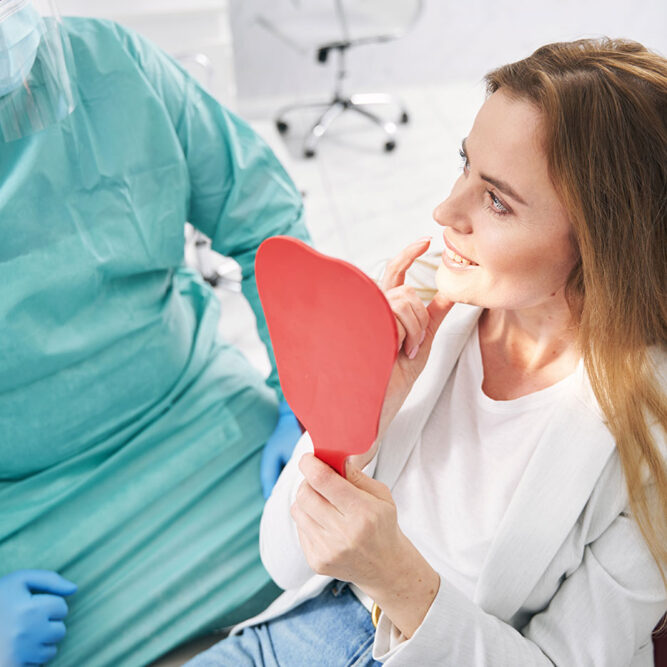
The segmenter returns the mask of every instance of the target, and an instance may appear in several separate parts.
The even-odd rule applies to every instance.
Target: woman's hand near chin
[[[416,259],[427,251],[430,244],[430,238],[424,238],[408,246],[389,262],[380,285],[395,315],[398,329],[398,346],[399,352],[389,381],[381,414],[377,438],[372,447],[365,453],[348,457],[347,462],[357,468],[362,469],[375,457],[379,441],[405,400],[414,383],[424,368],[428,358],[435,333],[454,303],[437,292],[429,305],[425,306],[413,288],[404,284],[406,273]]]

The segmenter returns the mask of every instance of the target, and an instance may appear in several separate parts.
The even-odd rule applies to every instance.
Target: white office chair
[[[360,46],[390,41],[403,36],[413,25],[421,12],[423,0],[284,0],[280,9],[270,15],[264,14],[257,17],[258,23],[284,42],[303,53],[313,51],[318,63],[326,63],[332,51],[337,57],[334,92],[331,99],[325,102],[293,104],[280,110],[275,120],[278,131],[284,134],[290,129],[284,117],[295,110],[307,108],[315,109],[322,108],[323,112],[307,134],[303,146],[303,156],[313,158],[318,142],[335,120],[346,111],[353,111],[364,116],[382,128],[385,134],[384,151],[392,151],[396,145],[397,123],[407,123],[409,119],[407,111],[398,99],[389,94],[343,94],[343,81],[346,75],[345,56],[348,49]],[[394,120],[387,120],[368,108],[387,106],[395,111]]]

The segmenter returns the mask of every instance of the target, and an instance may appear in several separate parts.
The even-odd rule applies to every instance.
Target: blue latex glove
[[[44,664],[56,655],[56,644],[64,638],[66,630],[63,621],[69,609],[63,597],[74,593],[78,587],[56,573],[48,570],[18,570],[0,578],[0,664],[4,667],[16,667],[28,664]]]
[[[302,434],[301,425],[285,400],[279,404],[279,419],[276,427],[266,444],[262,456],[260,470],[260,478],[264,497],[268,498],[280,474],[290,457],[298,440]]]

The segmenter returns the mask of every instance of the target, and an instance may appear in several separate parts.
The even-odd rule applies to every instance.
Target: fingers
[[[338,521],[342,515],[338,509],[311,487],[309,483],[304,480],[301,485],[297,493],[296,503],[299,509],[310,517],[315,523],[321,527],[329,526]]]
[[[437,293],[426,309],[429,317],[429,322],[426,331],[427,344],[429,349],[433,339],[438,329],[446,316],[454,305],[453,301],[449,300],[440,293]]]
[[[60,621],[50,623],[48,629],[43,632],[42,639],[42,644],[55,644],[61,641],[65,637],[66,631],[66,625],[61,621]]]
[[[315,520],[303,506],[302,497],[298,499],[291,505],[290,513],[299,530],[304,532],[309,535],[314,535],[318,531],[323,531],[323,526]],[[297,496],[303,493],[300,486]],[[309,486],[307,482],[303,482],[302,486]]]
[[[312,550],[315,543],[314,538],[323,529],[318,525],[309,516],[295,504],[291,507],[291,514],[297,528],[298,538],[302,549],[308,561],[308,555]]]
[[[435,326],[434,333],[442,322],[453,306],[454,302],[444,297],[441,293],[437,292],[427,308],[430,323]]]
[[[72,595],[77,589],[76,585],[55,572],[47,570],[29,570],[25,572],[25,582],[32,593],[41,592],[64,596]]]
[[[418,363],[425,363],[425,359],[427,359],[436,333],[442,322],[453,306],[454,302],[447,300],[442,294],[437,293],[427,308],[429,316],[429,323],[426,329],[423,341],[418,351]]]
[[[401,345],[407,356],[412,359],[416,355],[418,348],[425,336],[426,329],[429,323],[429,313],[412,287],[401,286],[389,290],[386,294],[387,299],[397,319],[399,334],[399,350]]]
[[[380,499],[392,501],[391,493],[388,487],[383,483],[365,474],[358,468],[348,462],[346,465],[346,478],[351,484],[375,497]]]
[[[380,284],[381,289],[385,292],[391,288],[403,285],[405,278],[405,274],[416,258],[425,253],[430,245],[431,237],[424,237],[411,244],[404,249],[388,263]]]
[[[327,554],[332,541],[331,537],[324,528],[317,523],[295,503],[292,507],[292,515],[296,523],[298,538],[308,564],[315,573],[322,574],[327,574],[328,565],[326,555],[323,559],[322,554]]]
[[[29,661],[28,664],[42,665],[53,659],[57,653],[57,649],[55,645],[51,644],[42,644],[33,647],[33,648],[25,657]]]
[[[299,463],[299,467],[309,485],[319,494],[342,514],[346,513],[355,501],[350,492],[354,490],[348,482],[330,467],[312,454],[304,454]]]
[[[32,601],[43,611],[46,618],[50,620],[59,621],[64,619],[68,613],[68,606],[64,598],[58,595],[44,594],[37,594],[32,596]]]

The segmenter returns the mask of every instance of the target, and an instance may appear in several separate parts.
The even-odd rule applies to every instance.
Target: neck
[[[563,298],[562,307],[557,306],[549,309],[501,310],[486,310],[480,319],[479,335],[484,367],[484,389],[492,398],[503,399],[514,398],[547,387],[574,372],[580,356],[576,346],[576,328],[572,322],[569,310]]]

